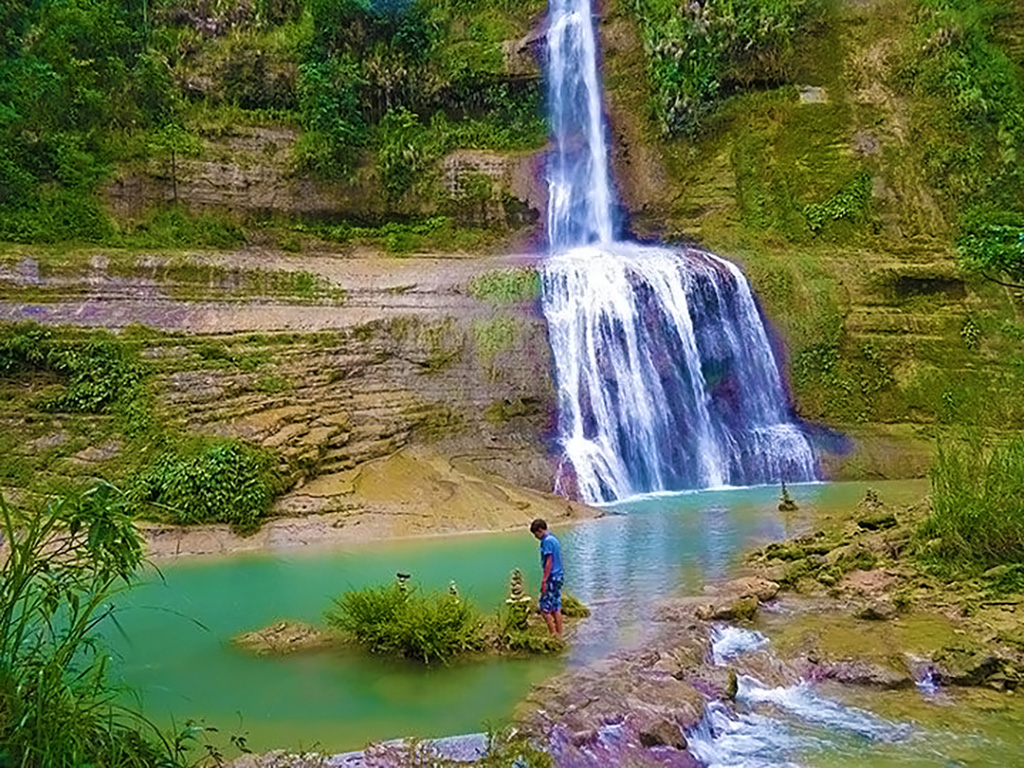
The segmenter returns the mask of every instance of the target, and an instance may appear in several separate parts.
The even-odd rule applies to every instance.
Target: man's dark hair
[[[533,520],[530,526],[531,533],[535,533],[541,530],[547,530],[547,525],[544,519],[538,518]]]

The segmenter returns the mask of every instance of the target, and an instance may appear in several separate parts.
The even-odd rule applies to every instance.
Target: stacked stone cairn
[[[532,598],[525,593],[523,575],[520,569],[516,568],[511,571],[509,586],[509,596],[505,602],[509,606],[510,622],[511,627],[520,631],[526,631],[528,624],[528,619]]]

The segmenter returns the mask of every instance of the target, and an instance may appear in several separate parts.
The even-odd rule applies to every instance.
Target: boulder
[[[872,601],[856,610],[854,614],[856,618],[865,620],[880,621],[885,621],[895,618],[897,614],[897,610],[895,606],[891,601],[884,599],[871,600]]]
[[[935,655],[933,659],[940,680],[943,684],[967,686],[981,685],[989,676],[1002,672],[1007,661],[979,646],[975,646],[966,642],[956,645],[946,646]]]

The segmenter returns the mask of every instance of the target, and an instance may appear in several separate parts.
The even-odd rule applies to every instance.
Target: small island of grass
[[[428,592],[409,584],[409,577],[403,574],[392,584],[347,591],[335,599],[325,614],[326,628],[319,628],[292,621],[278,621],[265,628],[237,636],[233,641],[236,646],[259,655],[275,655],[342,645],[358,646],[373,654],[415,660],[426,664],[449,661],[459,656],[493,654],[548,654],[564,651],[565,641],[549,634],[545,623],[537,617],[537,601],[522,590],[522,574],[516,568],[510,579],[510,594],[503,607],[488,617],[460,595],[454,582],[444,591]],[[569,625],[589,615],[589,610],[574,596],[567,594],[563,596],[563,614]]]

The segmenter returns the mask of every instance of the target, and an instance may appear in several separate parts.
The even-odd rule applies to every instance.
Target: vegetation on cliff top
[[[729,96],[744,90],[774,86],[786,82],[790,74],[797,37],[820,15],[824,4],[819,0],[765,0],[747,3],[722,0],[682,3],[671,0],[631,0],[642,30],[652,92],[652,111],[663,133],[670,136],[694,136],[704,131]]]
[[[95,194],[119,164],[163,162],[173,184],[176,160],[203,152],[202,132],[239,122],[285,122],[305,129],[294,162],[324,177],[347,177],[357,165],[373,165],[387,200],[394,204],[415,184],[431,180],[441,155],[457,147],[509,149],[540,146],[546,137],[538,78],[507,72],[503,42],[523,37],[543,2],[509,3],[504,0],[453,0],[399,3],[352,0],[268,0],[209,4],[195,0],[23,2],[6,3],[0,22],[0,238],[24,242],[82,241],[132,245],[142,237],[150,247],[172,244],[166,226],[148,226],[140,236],[132,222],[113,222]],[[207,244],[209,232],[198,226],[188,243],[224,247],[223,232]]]

